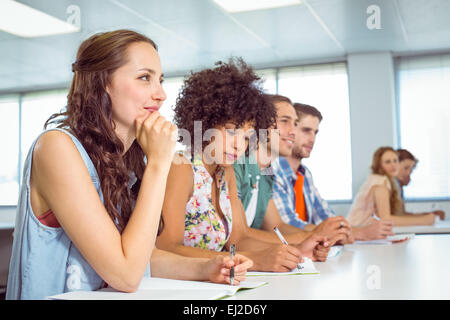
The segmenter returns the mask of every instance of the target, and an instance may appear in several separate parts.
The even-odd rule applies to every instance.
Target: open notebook
[[[215,300],[233,296],[238,290],[245,289],[255,289],[268,283],[262,282],[242,281],[238,286],[234,286],[222,284],[217,284],[209,282],[193,281],[177,280],[161,278],[145,277],[142,281],[137,291],[133,293],[126,293],[117,291],[110,287],[96,291],[74,291],[48,297],[47,299],[58,300]]]
[[[319,272],[315,267],[314,264],[311,259],[305,258],[304,257],[304,262],[299,264],[298,266],[289,272],[247,272],[247,277],[266,276],[276,276],[297,275],[319,274],[320,274],[320,270]]]

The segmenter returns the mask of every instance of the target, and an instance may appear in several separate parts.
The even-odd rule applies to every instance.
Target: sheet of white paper
[[[392,242],[406,240],[412,239],[416,236],[415,235],[414,233],[407,233],[403,234],[397,234],[392,236],[388,236],[387,239],[387,240]]]
[[[204,290],[175,290],[171,289],[165,290],[144,290],[131,293],[118,292],[113,289],[108,288],[97,291],[75,291],[49,297],[48,299],[57,300],[213,300],[224,296],[225,291],[217,289],[213,290],[208,289]]]
[[[144,300],[178,300],[182,299],[197,300],[219,299],[223,297],[234,295],[239,289],[253,289],[268,283],[266,282],[261,282],[243,281],[237,286],[197,281],[189,281],[160,278],[150,278],[146,277],[141,282],[137,291],[133,293],[127,293],[119,292],[111,288],[107,288],[96,291],[75,291],[49,297],[47,299],[80,300],[117,300],[121,299]]]
[[[307,258],[304,258],[304,263],[298,265],[302,268],[301,269],[297,267],[289,272],[247,272],[247,277],[266,276],[276,276],[297,275],[298,275],[321,274],[319,273],[321,272],[316,269],[312,260]]]
[[[450,220],[443,220],[436,218],[435,220],[434,227],[441,228],[450,228]]]
[[[238,286],[233,286],[224,284],[220,284],[208,282],[197,281],[177,280],[161,278],[151,277],[152,278],[147,277],[142,280],[138,290],[160,290],[164,289],[171,290],[178,290],[182,289],[189,290],[221,290],[225,291],[234,292],[234,293],[240,289],[250,289],[255,288],[261,286],[265,284],[265,282],[255,282],[245,281],[241,282]]]

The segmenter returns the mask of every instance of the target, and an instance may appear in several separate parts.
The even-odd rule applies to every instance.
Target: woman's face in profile
[[[237,127],[233,122],[227,122],[225,125],[216,127],[212,130],[211,143],[205,147],[204,154],[204,160],[224,166],[229,166],[236,162],[238,158],[242,156],[247,148],[250,137],[254,132],[254,126],[250,123],[246,123],[240,127]]]
[[[391,176],[392,177],[396,177],[398,173],[399,168],[398,157],[396,153],[392,151],[388,150],[389,151],[384,152],[380,159],[381,163],[381,167],[387,175]]]
[[[112,113],[114,122],[117,130],[127,131],[134,130],[134,122],[137,117],[147,112],[151,112],[159,110],[167,96],[162,87],[163,76],[159,56],[156,50],[151,44],[144,42],[137,42],[130,45],[127,49],[127,60],[125,64],[119,68],[112,74],[110,83],[107,87],[107,91],[112,101]]]

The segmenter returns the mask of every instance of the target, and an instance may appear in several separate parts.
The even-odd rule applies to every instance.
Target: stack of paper
[[[151,278],[145,277],[142,281],[137,291],[133,293],[126,293],[117,291],[112,288],[107,288],[96,291],[75,291],[48,297],[48,299],[77,300],[162,300],[211,300],[220,299],[234,295],[239,289],[253,289],[267,284],[267,282],[257,282],[243,281],[237,286],[197,281],[189,281],[160,278]]]

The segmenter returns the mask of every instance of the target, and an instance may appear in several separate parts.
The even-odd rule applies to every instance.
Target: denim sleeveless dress
[[[6,299],[45,299],[46,297],[66,292],[79,290],[90,291],[102,288],[105,283],[83,257],[62,228],[55,228],[44,225],[37,219],[32,209],[30,199],[30,180],[33,150],[40,134],[32,144],[24,164],[24,171],[17,209],[13,244],[9,270]],[[64,129],[55,128],[45,131],[40,135],[51,130],[58,130],[69,135],[80,153],[100,198],[103,203],[103,196],[98,175],[96,169],[83,146],[77,138]],[[149,276],[150,270],[148,265],[145,276]]]

